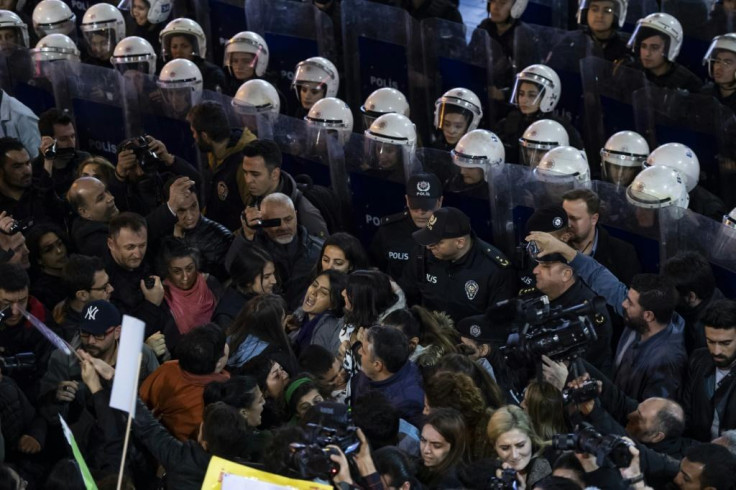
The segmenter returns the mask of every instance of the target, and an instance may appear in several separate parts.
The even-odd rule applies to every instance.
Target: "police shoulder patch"
[[[510,263],[505,254],[495,247],[488,244],[484,244],[483,248],[483,252],[496,263],[499,267],[506,268],[510,266]]]

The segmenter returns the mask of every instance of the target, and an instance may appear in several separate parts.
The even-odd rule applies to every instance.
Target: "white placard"
[[[288,486],[284,486],[273,483],[261,481],[256,479],[232,474],[224,473],[222,480],[222,490],[277,490],[292,489],[295,487]]]
[[[110,402],[111,407],[130,413],[131,417],[135,417],[135,402],[137,398],[139,366],[145,330],[145,323],[138,319],[124,314],[122,324],[122,328],[115,369],[115,374]]]

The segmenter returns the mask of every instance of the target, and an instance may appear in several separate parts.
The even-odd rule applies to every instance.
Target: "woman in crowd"
[[[504,467],[514,469],[521,488],[532,488],[538,481],[551,474],[551,468],[549,462],[537,454],[544,448],[545,444],[535,431],[527,414],[519,407],[512,405],[507,405],[496,410],[489,421],[487,428],[487,434],[497,456],[502,462]]]
[[[156,53],[160,53],[161,49],[161,45],[159,39],[160,33],[164,26],[163,22],[169,17],[170,9],[170,4],[168,10],[160,9],[154,12],[151,11],[151,2],[148,0],[132,0],[130,3],[130,16],[127,29],[126,30],[128,35],[142,37],[150,43]]]
[[[261,416],[261,430],[272,429],[281,425],[288,421],[285,397],[285,390],[290,380],[290,376],[281,363],[288,364],[288,359],[284,359],[277,354],[262,354],[252,359],[234,371],[239,375],[249,375],[254,377],[265,399],[265,404]]]
[[[302,374],[291,382],[286,388],[284,396],[287,407],[293,423],[299,422],[310,408],[318,403],[324,401],[317,384],[309,375]]]
[[[105,158],[100,156],[91,156],[81,163],[77,169],[77,177],[88,176],[95,177],[107,186],[115,177],[115,166]]]
[[[561,393],[556,387],[549,383],[532,380],[527,387],[520,407],[527,413],[531,421],[535,431],[543,440],[550,440],[555,434],[568,433],[569,429],[564,417],[563,402]]]
[[[370,265],[365,249],[359,240],[351,234],[343,232],[337,232],[327,237],[323,245],[320,255],[321,259],[316,263],[315,270],[317,274],[327,270],[334,270],[348,274],[355,270],[368,269]]]
[[[231,283],[226,290],[213,315],[213,321],[225,329],[229,328],[235,318],[248,300],[260,294],[270,294],[274,293],[278,283],[274,262],[269,253],[258,247],[248,247],[247,251],[237,254],[230,266]]]
[[[455,345],[458,340],[457,333],[452,326],[452,321],[446,314],[439,312],[432,312],[419,305],[415,305],[408,309],[402,309],[391,312],[383,321],[384,325],[396,327],[407,336],[411,353],[410,359],[421,367],[433,366],[447,353],[455,352]]]
[[[332,353],[337,353],[339,348],[339,320],[343,316],[344,300],[341,294],[347,282],[347,277],[341,272],[334,270],[325,270],[317,276],[307,289],[302,306],[295,311],[287,323],[287,327],[295,328],[290,332],[290,336],[294,343],[295,350],[299,353],[303,348],[310,344],[317,344],[323,346]]]
[[[421,462],[419,466],[418,475],[421,482],[430,489],[436,489],[460,487],[457,477],[457,470],[466,451],[467,441],[465,424],[461,415],[455,410],[451,408],[440,408],[434,410],[427,418],[421,432],[420,443]]]
[[[61,277],[62,270],[68,259],[68,247],[69,241],[65,233],[55,225],[47,223],[35,225],[29,232],[26,241],[29,252],[29,258],[31,266],[31,294],[44,304],[49,310],[53,310],[56,305],[65,298],[66,292]]]
[[[484,368],[483,368],[466,356],[458,353],[451,353],[441,358],[436,367],[438,372],[452,372],[463,373],[469,376],[473,381],[475,385],[481,392],[488,407],[494,410],[501,406],[505,403],[503,392],[499,386]]]

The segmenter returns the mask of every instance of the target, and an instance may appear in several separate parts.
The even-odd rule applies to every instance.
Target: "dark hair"
[[[587,212],[592,215],[600,212],[600,206],[601,202],[597,193],[589,189],[576,189],[569,191],[562,195],[562,201],[568,201],[583,200],[586,204]]]
[[[301,476],[292,468],[293,452],[290,444],[297,443],[308,444],[307,437],[302,427],[289,425],[281,427],[273,431],[270,443],[265,447],[263,461],[266,471],[288,477],[293,478]]]
[[[488,407],[495,409],[505,404],[505,398],[502,391],[496,382],[486,370],[466,356],[458,353],[450,353],[442,357],[436,366],[438,371],[460,372],[469,375],[484,396]]]
[[[377,390],[371,390],[357,398],[352,407],[353,421],[357,427],[360,427],[374,450],[385,446],[392,446],[397,444],[400,425],[400,414],[383,393]]]
[[[38,128],[41,136],[45,136],[54,137],[54,125],[60,125],[65,126],[69,124],[74,124],[74,122],[68,111],[62,111],[55,108],[51,108],[41,114],[38,120]]]
[[[15,138],[9,137],[2,137],[0,140],[0,169],[4,169],[5,164],[7,160],[6,153],[13,151],[22,151],[26,149],[21,141]]]
[[[701,488],[711,487],[718,489],[732,489],[734,484],[733,480],[733,476],[736,472],[736,457],[728,449],[723,446],[711,443],[706,443],[692,446],[687,449],[684,455],[690,462],[704,464],[700,478]]]
[[[268,252],[257,246],[253,246],[245,248],[235,255],[229,270],[234,285],[243,291],[246,291],[253,286],[257,277],[262,274],[265,267],[268,262],[274,263],[273,259]]]
[[[467,441],[467,433],[465,424],[462,417],[455,409],[449,408],[439,408],[432,411],[426,418],[424,425],[430,425],[452,446],[442,462],[436,466],[429,468],[429,472],[434,475],[445,475],[450,468],[460,462],[466,451]]]
[[[78,290],[90,290],[94,284],[94,276],[96,272],[104,270],[104,265],[102,261],[99,257],[74,254],[70,256],[68,261],[62,269],[61,277],[65,290],[67,298],[74,298]]]
[[[181,369],[190,373],[199,375],[210,374],[214,372],[217,362],[224,354],[224,350],[226,341],[226,337],[219,326],[213,323],[208,323],[193,329],[181,337],[176,346],[176,352]]]
[[[249,335],[253,335],[259,339],[272,345],[291,355],[292,351],[290,342],[286,335],[282,324],[286,308],[286,304],[282,297],[273,294],[262,294],[249,299],[243,307],[228,330],[230,348],[235,353]]]
[[[710,328],[728,330],[736,328],[736,301],[728,299],[720,299],[712,302],[706,307],[701,318],[704,325]]]
[[[339,317],[343,316],[345,303],[341,292],[346,288],[348,277],[346,274],[335,270],[328,270],[320,272],[316,275],[315,279],[321,276],[327,276],[330,284],[329,290],[330,292],[330,304],[329,309],[335,317]]]
[[[81,172],[86,165],[93,164],[98,166],[102,175],[96,178],[104,183],[106,187],[113,181],[115,170],[115,166],[108,160],[102,156],[92,155],[79,164],[75,173],[76,178],[82,177]]]
[[[110,237],[117,238],[121,230],[125,228],[130,230],[134,233],[138,233],[145,229],[147,231],[147,224],[145,218],[136,213],[130,212],[122,212],[111,218],[108,228]]]
[[[386,316],[381,324],[393,326],[402,330],[409,339],[416,337],[422,346],[434,345],[440,347],[443,354],[455,352],[455,344],[460,340],[456,330],[448,323],[439,322],[438,313],[430,311],[419,305],[413,305],[410,310],[404,309],[395,310]]]
[[[161,242],[161,248],[159,254],[159,275],[162,277],[168,277],[168,269],[169,265],[172,260],[184,257],[192,257],[198,272],[200,264],[200,255],[199,250],[190,246],[182,240],[172,236],[166,236]]]
[[[206,132],[210,139],[216,142],[220,142],[226,140],[230,137],[230,127],[226,113],[221,104],[213,101],[204,101],[192,107],[187,115],[187,119],[196,132]]]
[[[651,37],[655,36],[659,37],[663,40],[665,57],[669,61],[673,61],[675,60],[670,60],[667,54],[669,51],[670,42],[670,37],[666,34],[656,29],[648,27],[643,27],[639,30],[639,34],[637,37],[635,46],[636,54],[640,53],[641,43],[645,40]]]
[[[352,307],[351,311],[346,312],[345,323],[353,324],[356,328],[361,327],[368,328],[378,321],[379,315],[397,301],[397,296],[392,290],[389,277],[382,272],[370,270],[359,270],[349,274],[345,290]]]
[[[707,259],[698,252],[688,251],[679,253],[665,262],[663,268],[663,274],[672,280],[681,297],[685,297],[689,292],[694,292],[699,299],[704,300],[708,299],[713,293],[716,287],[716,283],[712,268]]]
[[[414,490],[422,487],[414,475],[416,471],[411,461],[404,452],[395,447],[389,446],[378,448],[372,455],[376,467],[379,473],[390,478],[389,486],[399,488],[406,482],[410,482],[410,489]]]
[[[13,263],[2,263],[0,266],[0,289],[9,292],[15,292],[20,291],[30,286],[30,280],[28,275],[24,268],[21,265]]]
[[[316,272],[319,273],[323,272],[322,265],[322,257],[327,246],[333,246],[339,248],[344,254],[346,259],[350,264],[349,272],[355,270],[366,269],[371,266],[366,252],[363,246],[359,240],[351,234],[344,232],[338,232],[331,235],[326,238],[320,252],[319,258],[316,264]]]
[[[678,439],[684,433],[685,427],[685,418],[683,409],[678,403],[672,400],[665,399],[665,404],[656,414],[657,430],[663,433],[667,439]]]
[[[246,375],[254,377],[259,387],[266,397],[267,389],[267,379],[271,369],[276,362],[277,362],[269,356],[264,354],[261,354],[251,359],[237,369],[238,375]]]
[[[265,165],[270,173],[276,168],[280,168],[283,160],[282,153],[277,143],[271,140],[263,139],[256,139],[246,145],[243,149],[243,155],[250,158],[257,157],[262,157]]]
[[[29,250],[31,266],[35,268],[39,266],[38,262],[41,255],[40,245],[39,244],[42,237],[48,233],[53,233],[61,240],[68,251],[70,246],[69,238],[65,232],[58,226],[52,223],[41,223],[32,227],[26,236],[26,244]]]
[[[315,390],[319,392],[319,387],[316,381],[307,373],[302,373],[291,379],[291,380],[284,390],[284,396],[290,416],[295,418],[297,415],[297,411],[300,399],[311,391]],[[290,391],[291,386],[296,386]],[[302,381],[303,379],[307,379],[307,381]],[[298,385],[294,384],[298,382]]]
[[[234,376],[223,382],[210,382],[205,388],[203,396],[205,406],[218,402],[222,402],[237,409],[250,408],[256,400],[254,391],[258,386],[256,378],[252,376],[239,375],[241,376]]]
[[[202,438],[207,444],[207,452],[221,458],[232,460],[241,457],[247,452],[249,435],[249,429],[245,418],[241,416],[239,409],[222,402],[216,402],[206,406],[204,410],[202,429]]]
[[[43,487],[46,490],[86,490],[86,486],[83,479],[79,465],[73,458],[65,458],[60,460],[54,465],[49,474]]]
[[[655,274],[638,274],[633,277],[630,288],[639,293],[639,303],[644,311],[652,311],[657,322],[666,324],[670,321],[675,308],[677,304],[677,292],[673,283],[670,279],[664,276]]]
[[[476,426],[486,413],[486,404],[480,389],[476,386],[471,378],[465,373],[441,371],[428,378],[424,385],[426,400],[432,410],[436,408],[454,408],[462,415],[468,427]]]
[[[373,356],[381,360],[389,373],[396,373],[405,365],[409,358],[409,351],[408,340],[402,331],[395,328],[381,325],[376,325],[367,330],[365,336],[366,341],[371,343],[373,347]]]
[[[551,475],[546,477],[534,484],[533,489],[546,490],[580,490],[580,486],[575,482],[567,478]]]
[[[553,467],[553,471],[557,469],[565,469],[574,472],[581,482],[585,482],[585,470],[580,462],[575,455],[574,451],[564,451],[554,462]]]
[[[524,397],[526,400],[526,410],[536,433],[544,440],[549,440],[556,434],[567,432],[568,428],[564,416],[563,402],[561,392],[553,385],[545,381],[540,382],[535,379],[528,384]]]
[[[322,346],[317,344],[310,344],[301,349],[298,360],[299,365],[302,370],[308,372],[317,377],[321,377],[331,369],[335,359],[335,355]]]

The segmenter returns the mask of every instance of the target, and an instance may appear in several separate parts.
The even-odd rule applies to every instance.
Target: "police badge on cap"
[[[442,196],[442,186],[438,178],[434,174],[426,173],[419,173],[411,176],[407,182],[406,193],[409,203],[409,207],[413,209],[432,210],[436,208],[438,199]]]

